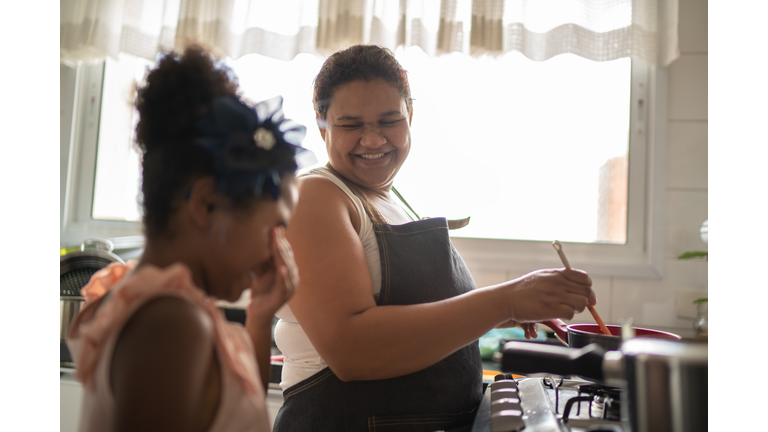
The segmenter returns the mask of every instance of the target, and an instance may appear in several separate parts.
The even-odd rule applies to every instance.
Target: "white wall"
[[[677,256],[687,251],[707,251],[707,245],[700,239],[699,228],[703,221],[708,219],[708,95],[707,91],[708,75],[708,9],[706,0],[679,0],[679,44],[681,56],[668,67],[668,112],[667,137],[665,274],[662,280],[610,278],[593,278],[593,287],[598,297],[597,311],[607,323],[619,324],[620,320],[631,317],[635,325],[690,330],[693,324],[693,318],[679,318],[675,311],[676,292],[681,291],[701,291],[703,298],[708,290],[708,263],[701,260],[676,260]],[[490,285],[519,276],[502,271],[498,272],[469,268],[478,286]],[[594,322],[590,314],[585,312],[576,316],[572,322]]]

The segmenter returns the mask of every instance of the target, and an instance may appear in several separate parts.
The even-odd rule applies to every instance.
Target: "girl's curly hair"
[[[169,220],[184,192],[195,179],[214,174],[214,167],[210,156],[194,142],[198,134],[196,125],[201,118],[211,113],[213,100],[218,97],[237,93],[238,81],[232,70],[199,46],[190,46],[181,53],[173,52],[164,55],[147,75],[144,84],[137,87],[135,104],[140,116],[136,129],[136,142],[142,158],[142,197],[141,202],[144,212],[143,219],[146,237],[153,238],[170,235],[167,229]]]

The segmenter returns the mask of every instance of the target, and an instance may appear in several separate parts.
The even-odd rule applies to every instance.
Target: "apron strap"
[[[396,189],[393,185],[392,190],[394,193],[400,200],[413,214],[416,218],[416,220],[421,220],[422,218],[416,213],[402,196],[397,189]],[[412,216],[411,219],[413,220]]]
[[[449,230],[453,230],[462,228],[468,225],[470,220],[470,217],[466,217],[466,218],[454,220],[447,220],[447,222]]]
[[[361,187],[345,178],[333,168],[330,162],[328,162],[325,167],[345,184],[362,202],[364,208],[369,218],[376,224],[388,224],[380,212],[367,195],[363,192]]]
[[[361,187],[345,178],[334,169],[329,161],[325,167],[345,184],[357,197],[361,199],[364,209],[374,224],[388,224],[378,209],[364,192]],[[468,225],[470,217],[456,220],[447,220],[449,230],[459,229]],[[394,186],[392,189],[394,193],[407,208],[416,216],[417,220],[422,220],[419,216],[411,207]],[[408,216],[413,219],[409,214]]]

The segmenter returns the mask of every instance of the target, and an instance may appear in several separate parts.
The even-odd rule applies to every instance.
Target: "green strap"
[[[362,190],[362,188],[339,174],[332,166],[329,161],[325,167],[338,178],[362,201],[364,209],[370,218],[374,223],[385,224],[387,223],[375,205],[370,199]],[[450,230],[458,229],[468,225],[470,218],[466,218],[457,220],[448,220],[447,223]],[[411,207],[398,191],[392,186],[392,190],[398,198],[413,214],[416,218],[415,220],[421,220],[421,218]],[[414,220],[411,215],[406,212],[411,220]]]
[[[402,203],[406,205],[409,210],[415,215],[417,221],[422,219],[419,216],[411,207],[393,185],[392,190],[397,197],[399,198]],[[413,219],[409,214],[409,218]]]

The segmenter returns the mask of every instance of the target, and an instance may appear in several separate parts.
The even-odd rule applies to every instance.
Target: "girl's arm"
[[[259,367],[259,372],[264,391],[266,392],[269,384],[271,367],[271,346],[272,338],[271,334],[272,326],[272,318],[268,321],[253,319],[249,318],[250,323],[246,328],[253,343],[256,360]]]
[[[246,329],[252,340],[263,386],[266,393],[269,382],[271,365],[270,360],[272,337],[272,323],[275,312],[293,295],[299,282],[298,272],[290,245],[284,236],[284,228],[280,227],[272,229],[271,236],[271,243],[273,259],[272,269],[258,276],[251,288],[251,302],[247,309]]]
[[[165,297],[151,301],[137,311],[123,329],[115,347],[111,365],[110,383],[115,399],[114,431],[166,431],[171,430],[204,431],[213,419],[218,402],[220,386],[218,370],[215,366],[213,323],[204,311],[187,301],[172,297]]]

